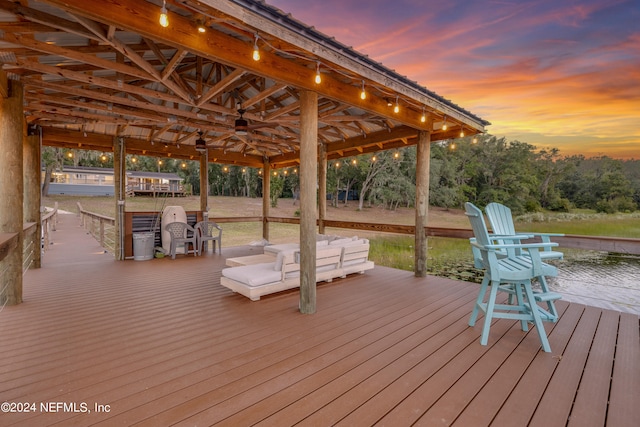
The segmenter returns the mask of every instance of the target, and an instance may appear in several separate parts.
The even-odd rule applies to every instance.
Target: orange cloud
[[[636,20],[639,7],[628,1],[588,0],[569,3],[548,0],[510,2],[506,1],[470,2],[455,0],[449,2],[397,0],[392,4],[381,0],[368,2],[366,9],[356,0],[325,0],[319,8],[291,0],[271,0],[294,16],[366,54],[377,61],[491,122],[490,133],[525,142],[544,148],[557,147],[565,154],[606,155],[614,157],[640,159],[640,34]]]

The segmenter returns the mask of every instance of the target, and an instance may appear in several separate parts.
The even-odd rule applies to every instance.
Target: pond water
[[[584,251],[566,256],[565,260],[552,262],[558,267],[558,277],[548,279],[550,289],[563,294],[563,300],[640,315],[640,256],[634,256]]]

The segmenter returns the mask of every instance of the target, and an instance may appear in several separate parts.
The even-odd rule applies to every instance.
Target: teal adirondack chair
[[[502,204],[493,202],[488,204],[485,209],[486,214],[494,234],[511,236],[519,234],[525,234],[532,238],[539,237],[543,243],[550,243],[550,237],[557,236],[562,236],[565,234],[553,233],[516,233],[510,208]],[[540,256],[542,260],[563,259],[563,252],[551,250],[551,246],[540,250]]]
[[[469,326],[474,326],[480,311],[485,313],[481,338],[481,345],[487,345],[491,323],[494,318],[500,318],[520,320],[522,331],[528,331],[528,322],[532,322],[535,326],[544,351],[551,352],[547,336],[543,324],[543,320],[555,322],[558,318],[553,301],[561,298],[560,294],[548,291],[546,276],[557,276],[557,268],[541,261],[540,254],[541,249],[557,246],[557,243],[538,243],[526,244],[520,243],[524,236],[500,236],[499,242],[489,234],[481,211],[471,203],[466,203],[465,207],[475,238],[470,242],[479,254],[479,261],[485,273],[469,322]],[[505,292],[515,297],[515,303],[503,304],[495,303],[499,292]],[[534,279],[540,283],[541,289],[534,291],[532,284]],[[538,303],[547,303],[547,309],[542,308]]]

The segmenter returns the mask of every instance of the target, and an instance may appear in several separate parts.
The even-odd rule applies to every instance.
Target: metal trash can
[[[151,260],[154,256],[154,250],[155,232],[139,232],[137,233],[133,233],[133,246],[134,260],[138,261],[145,260]]]

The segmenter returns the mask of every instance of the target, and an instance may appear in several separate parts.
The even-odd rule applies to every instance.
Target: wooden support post
[[[309,91],[300,91],[300,138],[301,142],[300,157],[301,162],[300,173],[300,204],[301,208],[300,221],[300,295],[299,310],[305,314],[313,314],[316,310],[316,218],[318,150],[317,146],[318,122],[318,98],[317,93]]]
[[[23,201],[24,197],[23,154],[24,117],[23,112],[23,86],[20,82],[9,80],[8,85],[7,96],[0,96],[0,153],[2,153],[2,167],[0,167],[0,233],[17,233],[18,237],[16,246],[0,263],[0,270],[5,272],[0,277],[0,307],[7,305],[16,305],[22,303],[22,292],[23,274],[22,270],[23,256]]]
[[[270,184],[271,170],[269,160],[266,156],[264,159],[262,176],[263,180],[262,191],[262,205],[263,239],[269,241],[269,230],[268,217],[270,214]]]
[[[427,272],[427,243],[426,228],[428,224],[429,182],[430,156],[430,132],[425,131],[421,131],[418,135],[416,167],[416,206],[415,229],[415,277],[425,277]]]
[[[321,142],[319,151],[320,153],[319,157],[318,170],[318,232],[321,234],[325,234],[325,226],[324,222],[326,218],[327,194],[327,158],[326,145]]]
[[[40,268],[41,264],[42,248],[41,249],[42,229],[41,198],[41,162],[40,127],[28,127],[23,148],[24,186],[24,222],[36,222],[36,230],[31,236],[33,247],[33,259],[30,268]]]
[[[124,260],[124,221],[125,199],[126,173],[126,167],[124,159],[125,147],[123,138],[115,136],[113,139],[114,155],[114,161],[113,165],[114,169],[114,193],[116,204],[115,230],[114,243],[114,254],[116,260]]]
[[[208,151],[204,151],[200,157],[200,176],[199,174],[200,182],[200,209],[203,215],[203,220],[208,221],[208,210],[209,212],[208,199],[209,188],[208,179]]]

